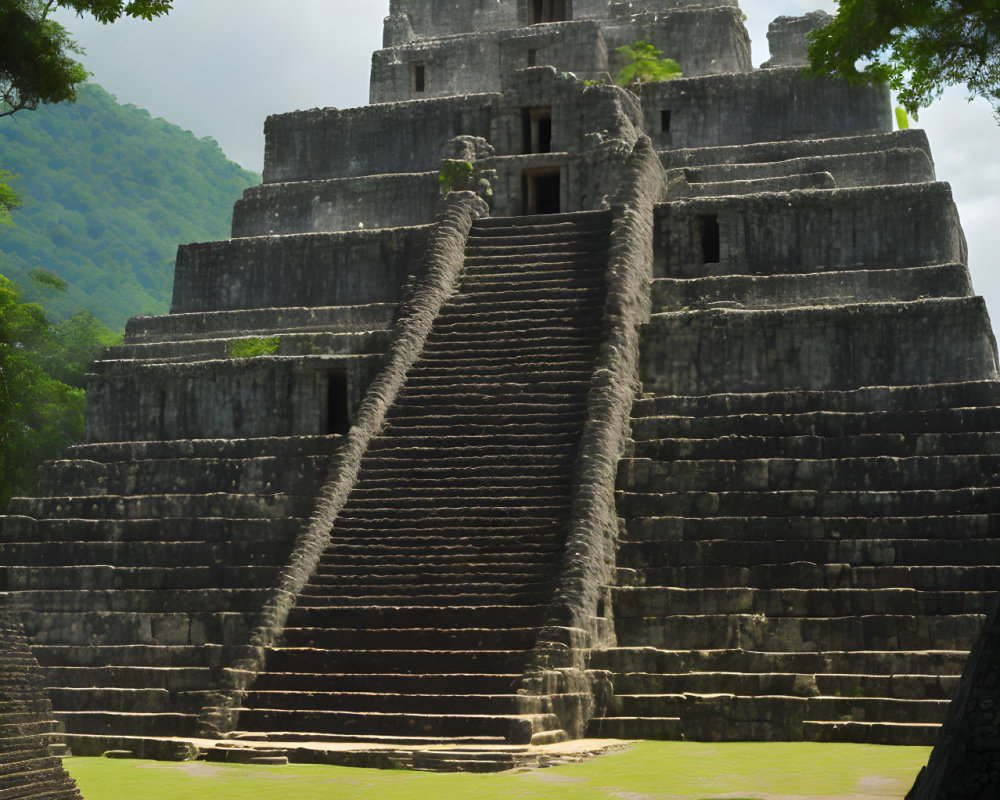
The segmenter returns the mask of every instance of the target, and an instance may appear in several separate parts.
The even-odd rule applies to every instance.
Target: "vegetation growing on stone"
[[[230,344],[230,355],[234,358],[250,358],[277,354],[280,346],[279,336],[262,338],[258,337],[250,337],[233,340]]]
[[[459,160],[447,159],[442,161],[439,176],[439,185],[442,198],[446,197],[453,191],[459,191],[468,188],[474,172],[474,168],[471,162]]]
[[[199,138],[134,106],[123,106],[96,84],[82,86],[76,103],[44,106],[33,113],[5,120],[0,138],[0,163],[14,168],[19,176],[12,186],[23,204],[14,216],[15,225],[0,227],[0,273],[22,286],[27,300],[41,302],[52,319],[65,318],[84,307],[112,328],[120,328],[130,316],[166,311],[171,293],[173,262],[178,243],[228,238],[233,201],[260,177],[227,160],[215,140]],[[65,292],[54,296],[28,276],[40,268],[69,282]]]
[[[617,47],[615,52],[627,60],[626,65],[615,75],[615,82],[621,86],[627,86],[633,83],[643,83],[667,80],[682,76],[682,71],[677,62],[669,58],[664,58],[662,52],[647,42],[640,40],[629,46]]]

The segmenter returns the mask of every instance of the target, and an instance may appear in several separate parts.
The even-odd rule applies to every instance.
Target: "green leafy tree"
[[[10,212],[21,205],[21,200],[18,194],[7,183],[16,176],[6,170],[0,169],[0,225],[9,225],[13,224]]]
[[[66,29],[51,17],[52,11],[59,7],[75,11],[79,16],[88,15],[105,24],[127,17],[151,20],[171,11],[172,2],[164,0],[46,0],[0,0],[0,118],[22,110],[35,109],[41,103],[52,103],[75,100],[77,87],[87,79],[88,73],[76,57],[84,52],[70,37]]]
[[[84,382],[85,369],[106,345],[115,343],[119,338],[85,311],[53,326],[38,304],[24,302],[19,287],[0,274],[0,511],[12,496],[32,492],[36,484],[37,468],[43,461],[54,457],[68,445],[83,438]]]
[[[827,26],[811,34],[814,41],[809,50],[810,70],[814,75],[837,75],[853,82],[885,81],[897,92],[900,103],[913,116],[936,99],[947,85],[965,85],[971,96],[984,96],[992,105],[1000,121],[1000,0],[840,0],[838,15]]]
[[[616,52],[628,63],[616,74],[615,81],[619,86],[626,86],[635,83],[642,83],[667,80],[682,76],[682,70],[675,60],[664,58],[662,52],[649,43],[640,40],[629,46],[616,47]]]

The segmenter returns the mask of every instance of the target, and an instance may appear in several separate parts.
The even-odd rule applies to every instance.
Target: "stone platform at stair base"
[[[326,741],[304,735],[296,737],[223,740],[192,738],[163,738],[116,736],[66,737],[76,756],[96,757],[113,750],[137,759],[168,761],[204,761],[246,764],[286,763],[331,765],[375,769],[405,769],[425,771],[486,773],[554,766],[582,761],[630,748],[631,742],[619,739],[583,739],[543,745],[493,745],[453,743],[421,746],[391,737],[366,743]]]

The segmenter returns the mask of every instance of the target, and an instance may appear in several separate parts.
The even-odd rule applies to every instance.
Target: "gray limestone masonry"
[[[990,321],[968,278],[967,249],[949,186],[940,182],[922,130],[893,131],[888,88],[806,76],[806,33],[825,22],[822,14],[774,20],[766,68],[755,69],[736,0],[392,0],[371,72],[371,106],[283,112],[266,120],[264,183],[235,199],[232,239],[179,247],[170,315],[131,319],[123,344],[108,349],[88,370],[86,441],[41,468],[39,497],[15,498],[0,521],[0,590],[12,595],[54,716],[79,754],[114,749],[157,758],[195,758],[190,736],[281,739],[292,754],[305,742],[502,745],[544,744],[574,737],[841,741],[928,745],[935,741],[1000,579],[1000,378]],[[988,638],[970,662],[959,701],[922,786],[990,757],[977,733],[990,690],[979,677],[995,651]],[[623,46],[645,38],[681,64],[683,78],[628,87],[613,85]],[[337,748],[342,763],[388,763]],[[475,769],[499,769],[511,759],[481,757]]]

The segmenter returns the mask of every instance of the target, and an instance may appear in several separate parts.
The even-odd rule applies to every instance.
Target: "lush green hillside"
[[[96,84],[82,87],[77,103],[48,106],[0,120],[0,166],[20,176],[11,183],[23,198],[23,207],[14,213],[15,227],[0,227],[0,272],[24,287],[26,299],[40,302],[52,317],[66,317],[83,307],[113,328],[120,329],[128,318],[137,314],[165,312],[169,306],[174,258],[179,243],[228,238],[233,203],[247,187],[261,179],[228,160],[212,138],[201,139],[134,106],[123,106]],[[70,283],[66,292],[49,291],[43,283],[27,279],[32,270],[50,271]]]

